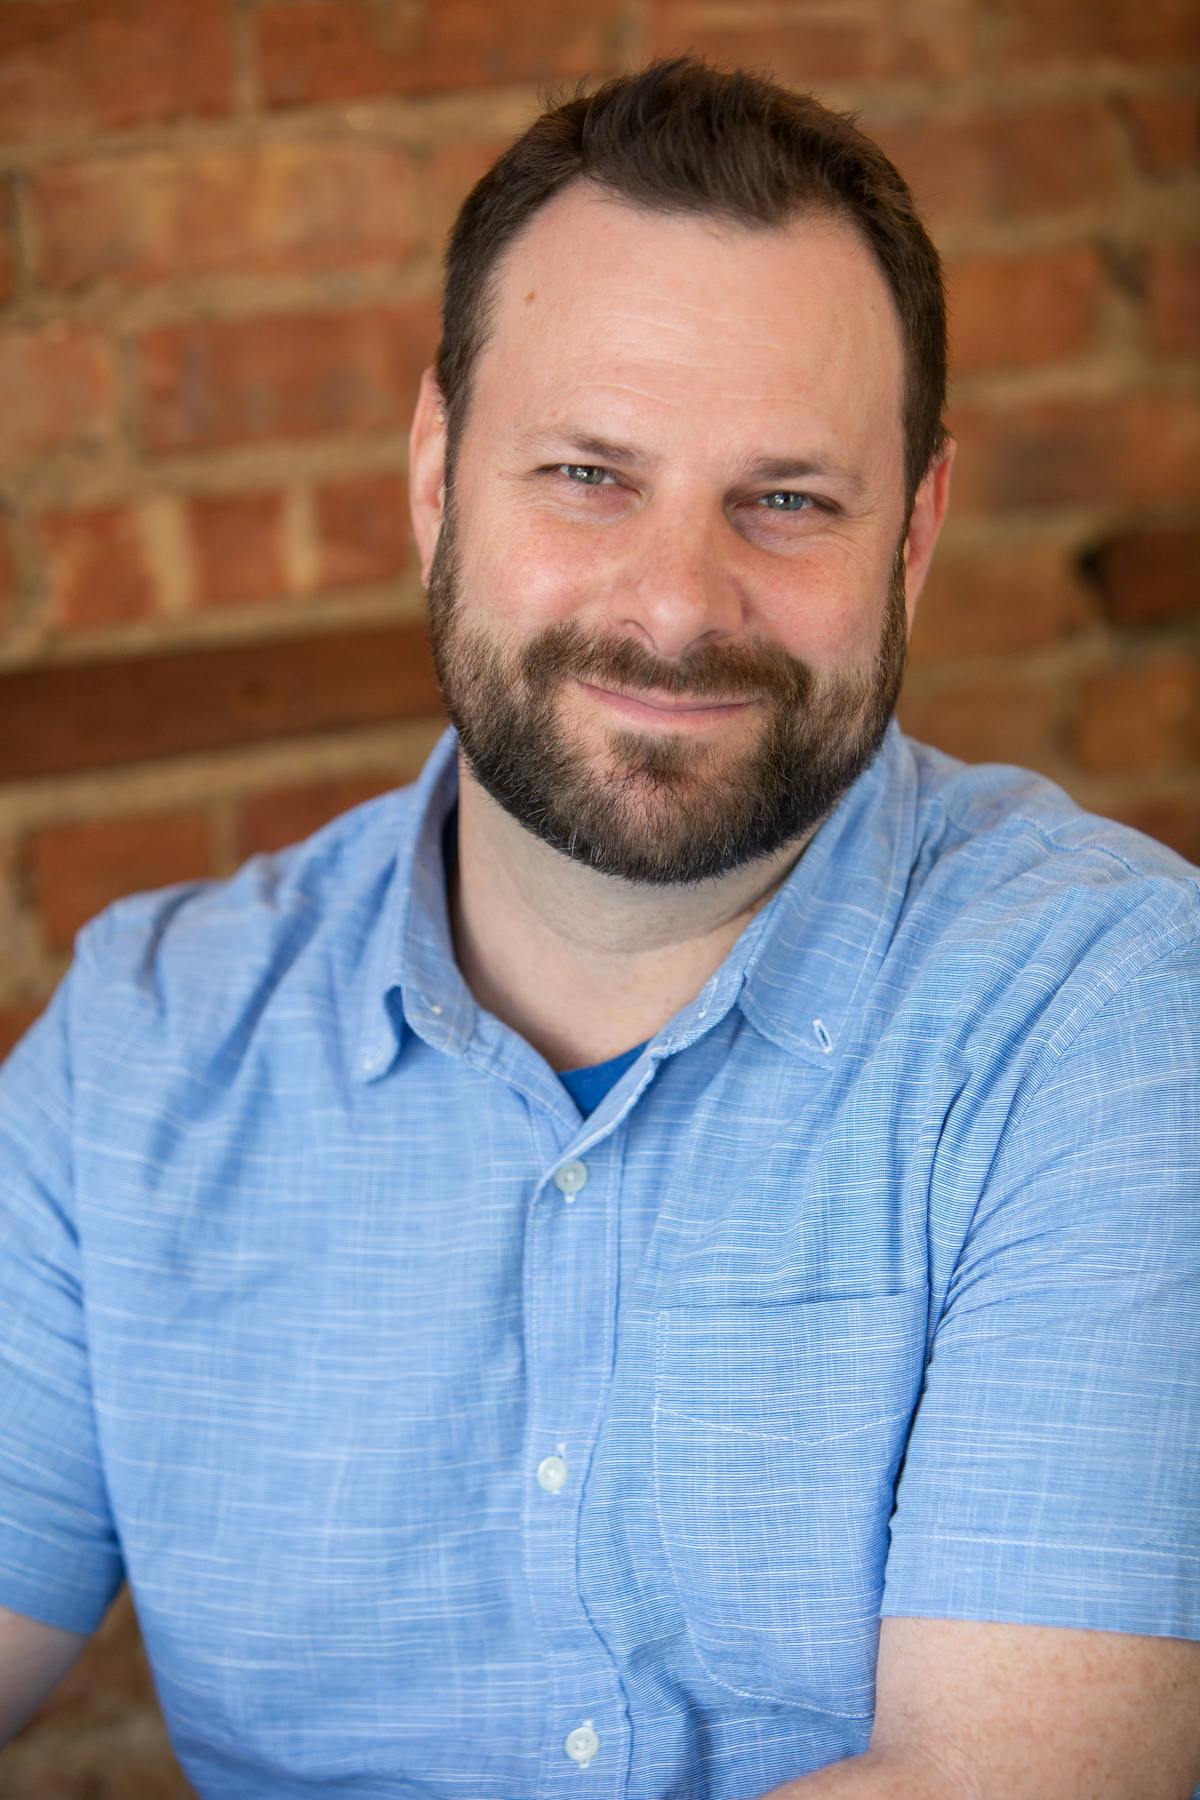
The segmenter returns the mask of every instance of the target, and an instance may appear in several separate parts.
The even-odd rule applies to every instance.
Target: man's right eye
[[[577,485],[594,486],[603,485],[606,479],[611,478],[611,472],[601,466],[570,464],[557,465],[557,471],[565,474],[568,480]]]

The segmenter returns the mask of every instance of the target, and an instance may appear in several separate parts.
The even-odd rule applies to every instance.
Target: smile
[[[644,725],[658,725],[684,729],[698,729],[727,720],[743,712],[755,702],[749,701],[720,702],[683,700],[662,696],[636,697],[579,681],[578,686],[589,696],[625,718]]]

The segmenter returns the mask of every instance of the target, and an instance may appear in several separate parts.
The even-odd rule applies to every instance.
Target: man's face
[[[492,331],[481,354],[450,498],[428,571],[431,635],[444,696],[474,778],[521,824],[551,846],[611,876],[645,884],[712,878],[804,838],[872,757],[896,701],[910,621],[905,602],[901,339],[887,288],[864,244],[849,226],[817,217],[764,231],[640,211],[577,186],[541,211],[501,266]]]

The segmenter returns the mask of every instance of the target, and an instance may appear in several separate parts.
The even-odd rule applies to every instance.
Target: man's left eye
[[[790,512],[799,512],[816,504],[811,495],[785,490],[777,490],[759,497],[756,503],[769,509]]]

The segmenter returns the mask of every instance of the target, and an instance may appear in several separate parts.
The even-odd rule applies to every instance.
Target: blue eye
[[[562,464],[557,467],[566,475],[569,480],[577,485],[600,486],[609,476],[609,471],[599,466],[571,464]]]
[[[790,512],[796,512],[804,510],[815,503],[810,495],[786,490],[779,490],[759,497],[757,503],[771,510]]]

